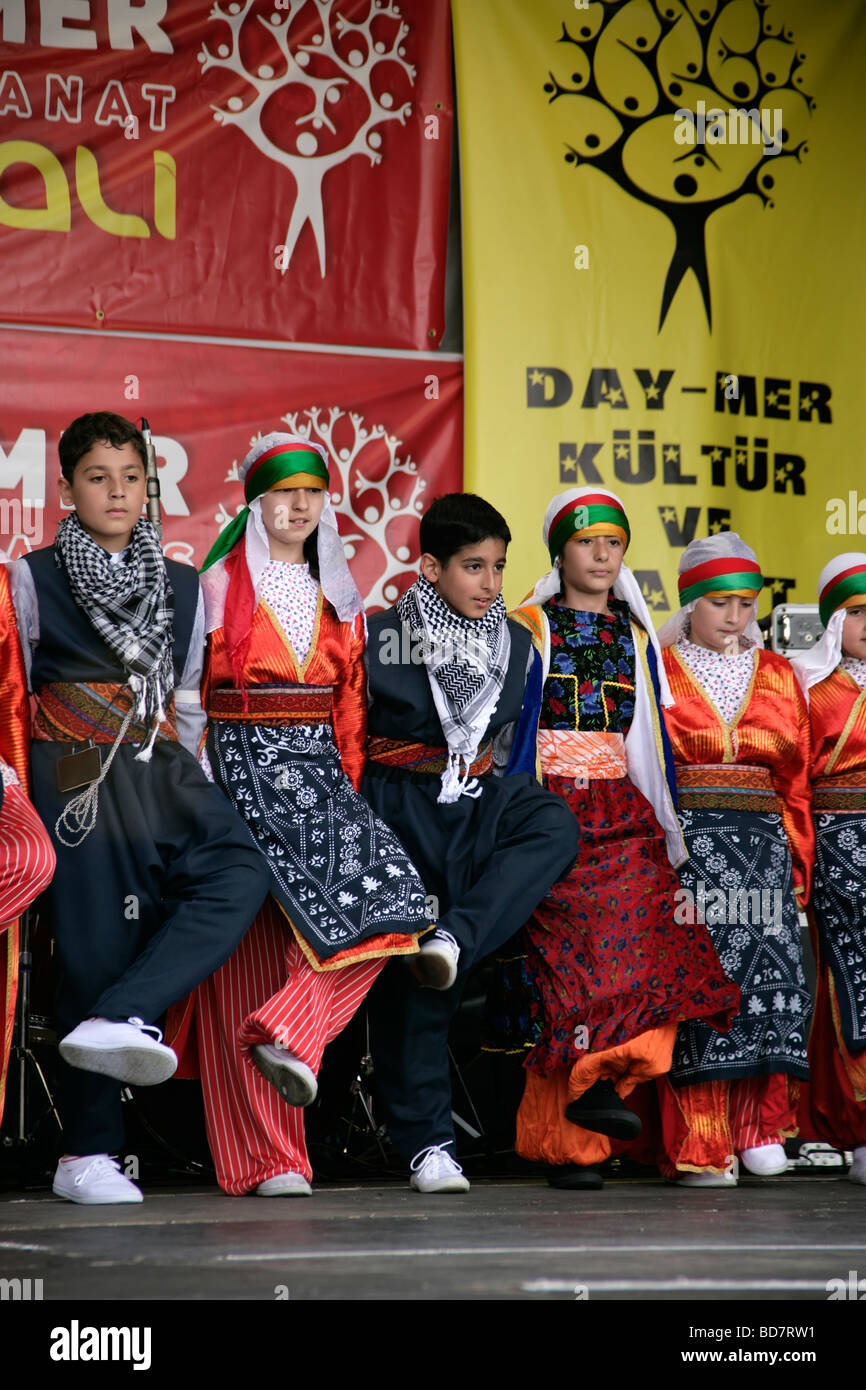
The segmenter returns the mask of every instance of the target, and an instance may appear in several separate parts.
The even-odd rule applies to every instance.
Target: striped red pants
[[[12,784],[5,789],[0,814],[0,926],[17,918],[51,880],[56,866],[55,853],[47,831],[21,788]]]
[[[833,977],[818,947],[816,951],[817,990],[808,1050],[810,1081],[801,1106],[801,1117],[807,1138],[820,1140],[841,1149],[853,1149],[866,1145],[866,1051],[850,1052],[841,1034]]]
[[[796,1135],[800,1081],[779,1072],[766,1075],[694,1084],[676,1089],[666,1079],[658,1084],[664,1155],[658,1166],[665,1176],[673,1177],[684,1171],[726,1171],[733,1154],[741,1154],[744,1149],[784,1143],[785,1138]]]
[[[346,1027],[387,960],[381,958],[321,973],[311,969],[279,909],[270,897],[230,959],[196,990],[198,1045],[207,1132],[220,1186],[230,1195],[242,1195],[272,1176],[295,1171],[310,1181],[312,1174],[305,1142],[303,1110],[286,1104],[254,1066],[248,1048],[258,1043],[278,1043],[318,1074],[325,1046]]]

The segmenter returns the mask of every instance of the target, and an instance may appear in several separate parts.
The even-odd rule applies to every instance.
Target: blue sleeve
[[[508,764],[504,772],[506,776],[521,772],[528,772],[534,779],[536,775],[538,725],[540,716],[543,681],[542,658],[534,646],[532,650],[533,659],[527,679],[522,707]]]
[[[653,689],[653,693],[658,714],[664,761],[664,770],[674,808],[678,811],[675,765],[670,741],[667,731],[663,711],[655,650],[652,643],[648,641],[646,653]]]

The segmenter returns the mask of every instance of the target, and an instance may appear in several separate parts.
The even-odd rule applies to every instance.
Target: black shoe
[[[603,1188],[603,1181],[600,1174],[593,1167],[585,1167],[572,1164],[552,1165],[548,1168],[547,1179],[550,1186],[558,1189],[571,1190],[597,1190]]]
[[[635,1112],[629,1110],[617,1093],[611,1080],[605,1079],[597,1082],[578,1099],[570,1102],[565,1109],[565,1116],[571,1122],[588,1130],[621,1140],[632,1140],[641,1133],[642,1125],[640,1118]]]

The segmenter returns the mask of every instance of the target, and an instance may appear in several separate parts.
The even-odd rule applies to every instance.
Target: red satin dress
[[[773,789],[781,804],[781,817],[790,850],[797,903],[802,908],[808,900],[814,854],[809,785],[810,737],[807,710],[789,662],[775,653],[758,650],[755,671],[741,707],[731,722],[725,722],[674,647],[664,650],[664,662],[675,704],[664,712],[676,764],[747,765],[768,770]],[[778,1071],[767,1074],[699,1082],[674,1088],[667,1079],[657,1085],[664,1145],[659,1167],[668,1177],[684,1171],[729,1171],[732,1155],[747,1149],[781,1142],[798,1132],[797,1113],[801,1081]]]
[[[800,1117],[805,1131],[842,1149],[866,1146],[866,1052],[845,1044],[837,984],[827,950],[822,945],[818,919],[826,909],[823,876],[832,872],[834,855],[827,841],[834,838],[845,877],[843,893],[851,899],[849,924],[854,930],[860,950],[855,953],[842,947],[835,961],[842,991],[862,989],[862,909],[866,869],[863,865],[864,825],[866,821],[866,691],[841,666],[808,692],[813,753],[811,772],[818,843],[813,899],[809,911],[811,935],[817,963],[817,990],[809,1048],[810,1081],[805,1091]],[[835,839],[847,824],[850,838]],[[833,931],[833,924],[824,923],[825,930]]]

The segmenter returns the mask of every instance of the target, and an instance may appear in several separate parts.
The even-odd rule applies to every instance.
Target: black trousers
[[[437,805],[439,779],[369,773],[363,789],[379,815],[394,828],[417,867],[428,892],[439,897],[439,926],[452,932],[461,945],[460,970],[453,988],[443,992],[419,987],[400,959],[390,962],[368,995],[376,1085],[396,1150],[407,1160],[431,1144],[441,1144],[454,1139],[447,1046],[449,1026],[462,996],[470,967],[502,945],[522,926],[553,884],[571,870],[578,850],[578,824],[567,805],[523,773],[507,779],[490,779],[477,802],[464,797],[452,805]]]
[[[57,855],[57,871],[39,904],[54,937],[57,972],[57,1025],[60,1038],[91,1015],[121,1021],[133,1016],[153,1024],[172,1003],[183,997],[229,958],[267,895],[270,879],[267,864],[223,793],[207,781],[192,756],[176,744],[157,743],[151,763],[134,762],[135,746],[122,745],[101,788],[96,825],[85,841],[74,849],[61,844],[54,832],[55,821],[72,794],[57,792],[55,764],[67,746],[35,742],[31,759],[34,804],[51,832]],[[67,1066],[60,1060],[58,1100],[67,1152],[78,1155],[116,1151],[124,1142],[119,1081]]]

